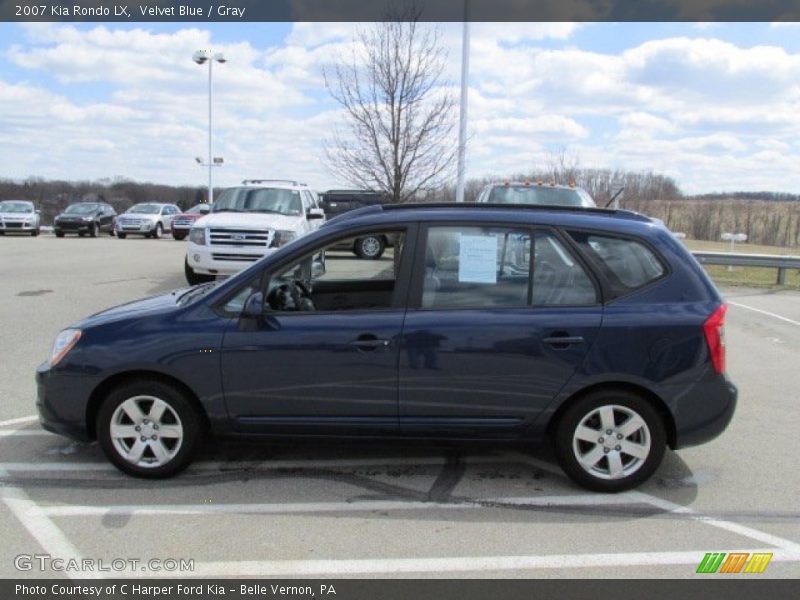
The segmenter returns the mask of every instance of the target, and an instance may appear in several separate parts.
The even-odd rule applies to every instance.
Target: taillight
[[[716,372],[722,374],[725,370],[725,360],[724,321],[727,308],[727,304],[721,304],[709,317],[702,326],[708,346],[712,364]]]

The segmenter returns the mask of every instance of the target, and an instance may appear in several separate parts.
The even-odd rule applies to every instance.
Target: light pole
[[[464,202],[466,145],[467,115],[469,64],[469,0],[464,0],[464,17],[462,37],[461,91],[459,117],[459,134],[457,164],[457,175],[456,202]]]
[[[225,63],[226,59],[222,53],[213,53],[208,50],[199,50],[193,53],[192,59],[200,66],[207,62],[208,64],[208,155],[207,162],[203,166],[208,166],[208,203],[213,204],[213,195],[212,172],[213,167],[222,164],[222,160],[214,158],[212,154],[212,82],[213,62]]]

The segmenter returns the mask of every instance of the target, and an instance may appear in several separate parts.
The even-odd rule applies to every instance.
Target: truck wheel
[[[366,237],[357,239],[354,244],[354,252],[359,258],[373,260],[379,259],[383,254],[385,247],[385,239],[381,236],[368,236]]]
[[[185,276],[188,283],[192,286],[213,281],[217,278],[215,276],[197,273],[192,269],[188,262],[188,258],[185,258]]]

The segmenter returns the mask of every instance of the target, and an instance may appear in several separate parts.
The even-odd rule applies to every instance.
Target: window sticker
[[[496,284],[497,280],[497,238],[493,236],[459,234],[459,267],[458,278],[459,282]]]

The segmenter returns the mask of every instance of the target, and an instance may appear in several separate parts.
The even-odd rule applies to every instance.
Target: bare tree
[[[385,20],[357,33],[354,48],[347,59],[341,59],[333,68],[324,70],[325,83],[330,95],[343,107],[346,117],[346,127],[335,131],[325,147],[325,158],[332,171],[353,185],[386,193],[395,202],[407,202],[420,192],[439,188],[451,174],[454,162],[455,146],[452,134],[454,127],[454,98],[444,88],[441,80],[447,54],[440,44],[438,29],[420,26],[418,13],[412,7],[388,15]]]

